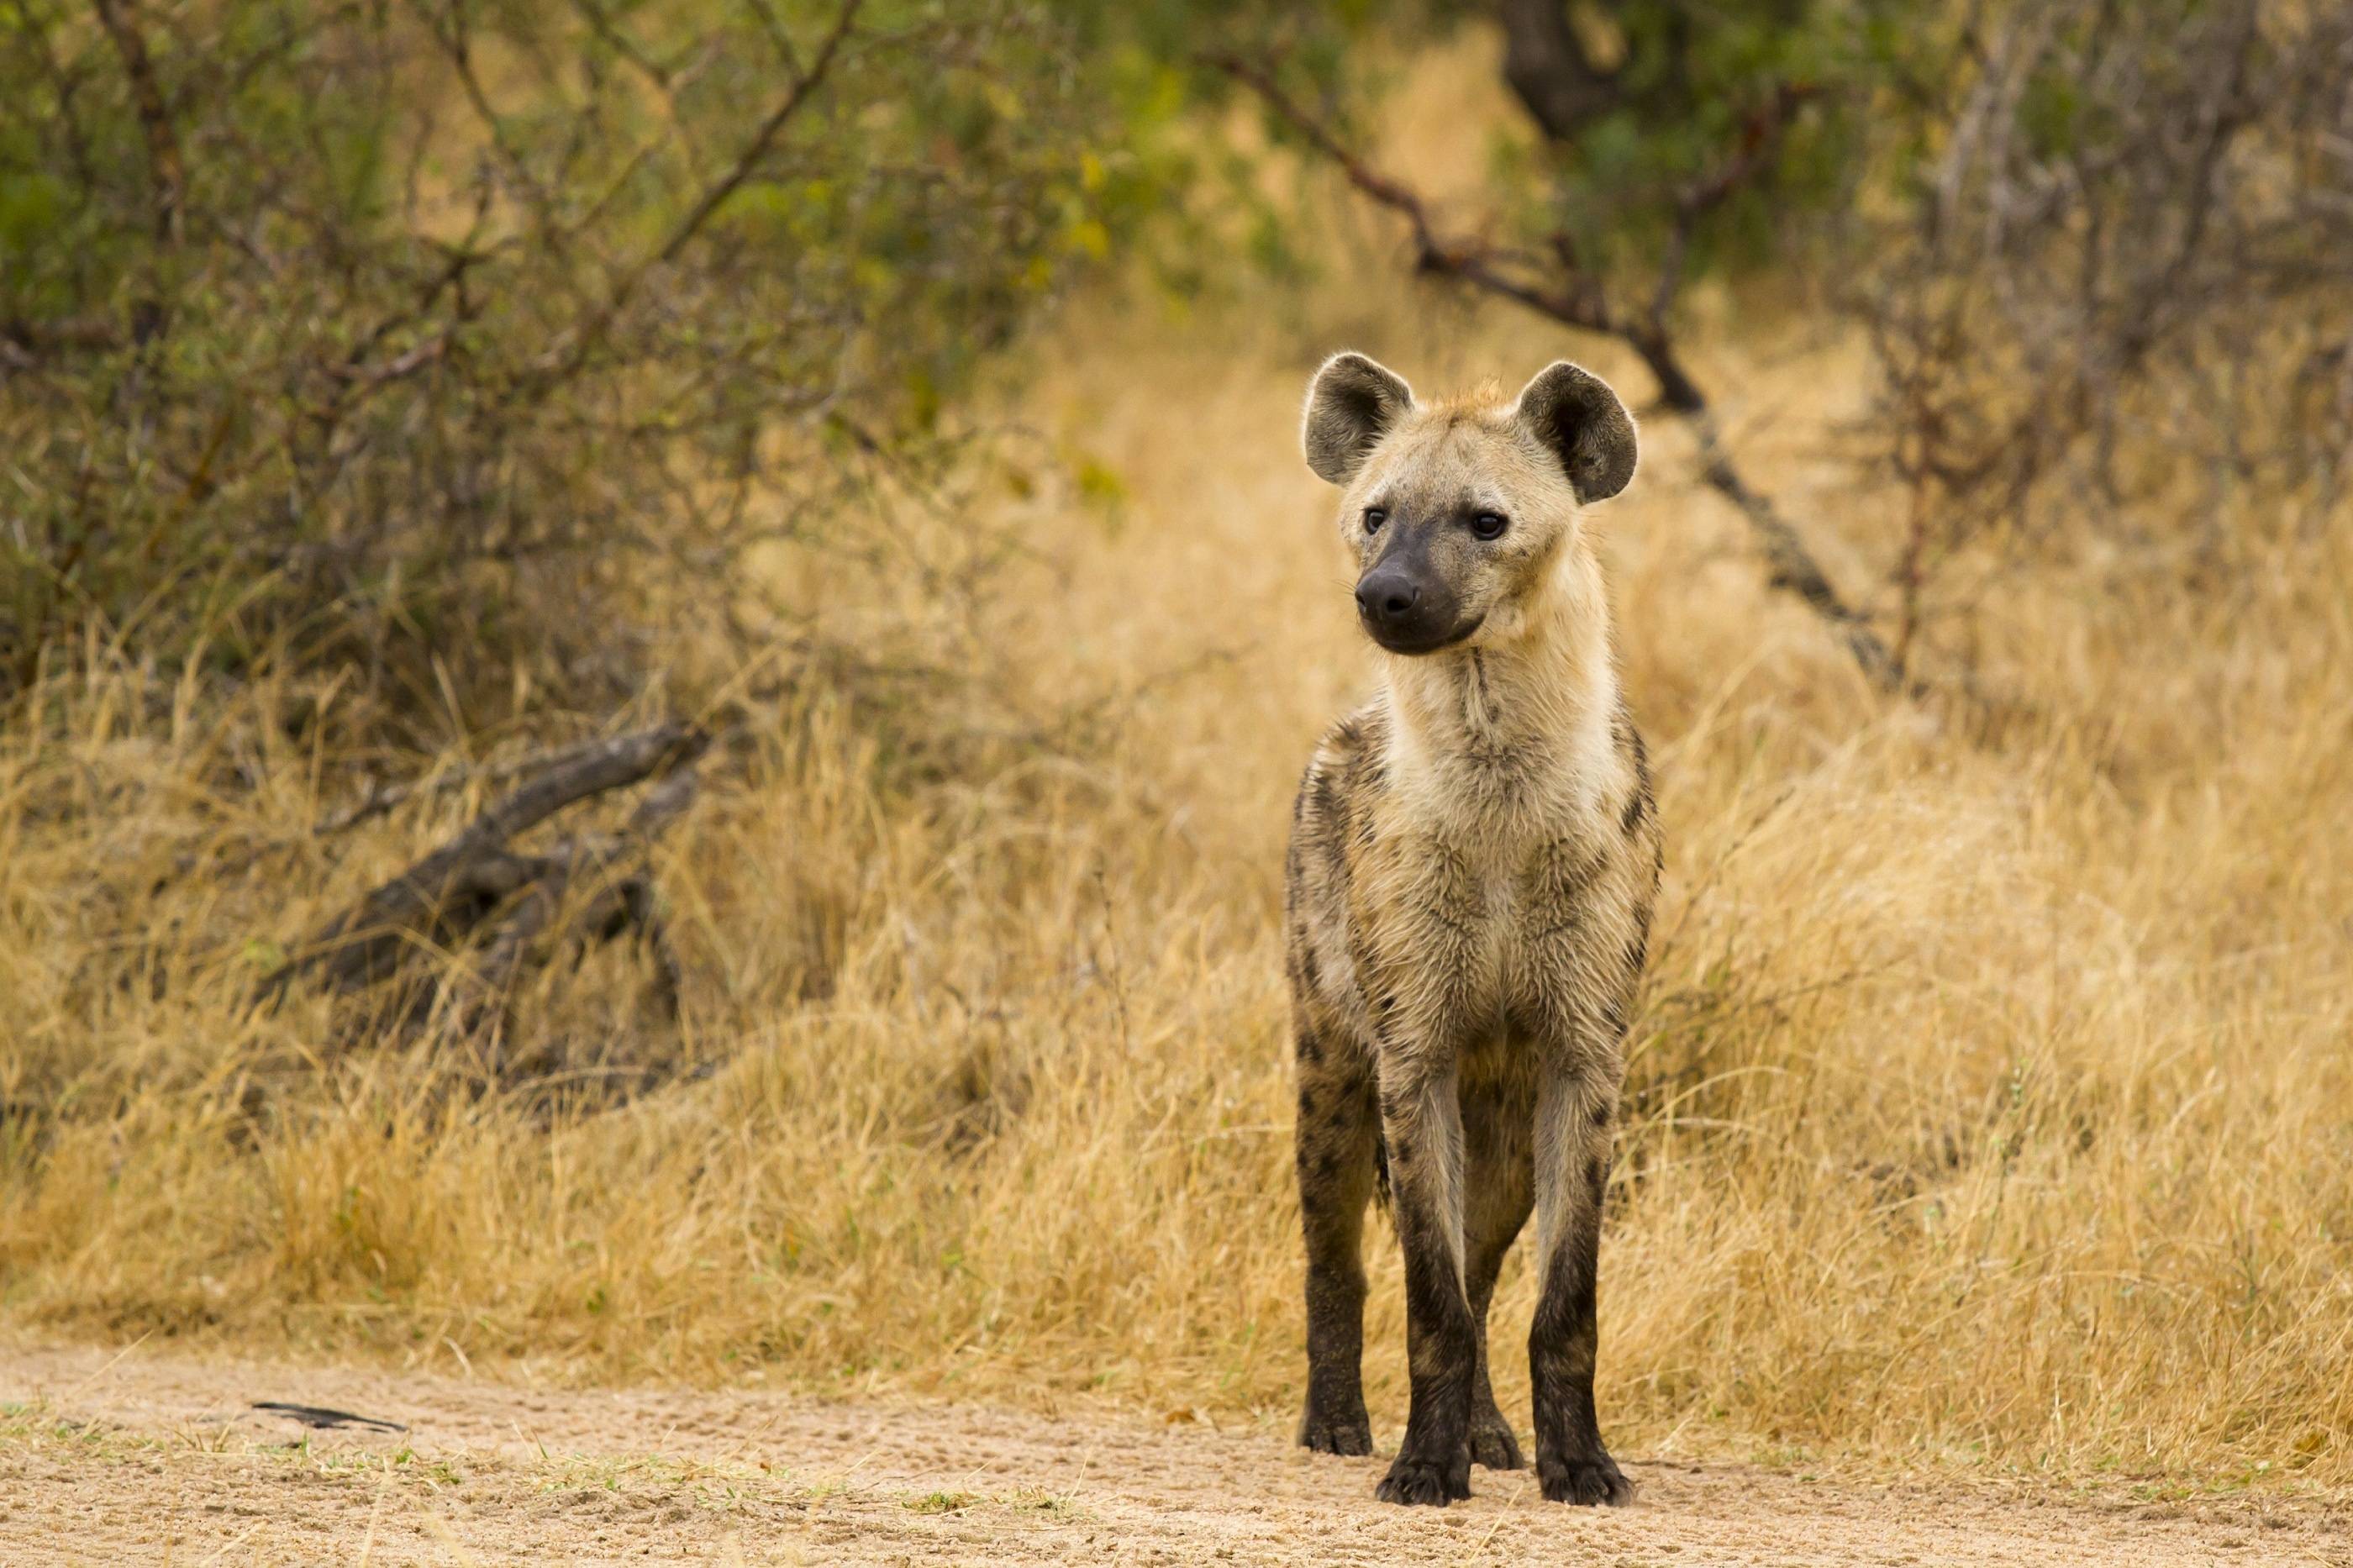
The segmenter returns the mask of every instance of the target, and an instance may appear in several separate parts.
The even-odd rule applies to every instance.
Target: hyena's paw
[[[1368,1416],[1360,1403],[1352,1412],[1326,1412],[1311,1405],[1303,1415],[1296,1437],[1297,1444],[1314,1452],[1349,1457],[1365,1457],[1373,1453]]]
[[[1596,1449],[1590,1457],[1557,1460],[1539,1454],[1537,1468],[1542,1494],[1546,1500],[1586,1506],[1620,1506],[1631,1500],[1634,1488],[1606,1452]]]
[[[1420,1458],[1409,1449],[1400,1453],[1377,1490],[1377,1500],[1398,1504],[1444,1506],[1453,1500],[1467,1500],[1471,1495],[1469,1478],[1471,1453],[1466,1444],[1443,1464]]]
[[[1524,1467],[1525,1461],[1513,1431],[1500,1413],[1491,1411],[1474,1418],[1471,1436],[1472,1457],[1474,1462],[1492,1470],[1515,1470]]]

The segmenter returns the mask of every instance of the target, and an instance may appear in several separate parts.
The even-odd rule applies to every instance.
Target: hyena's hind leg
[[[1466,1293],[1478,1332],[1478,1353],[1471,1419],[1471,1443],[1473,1461],[1491,1469],[1518,1469],[1525,1463],[1514,1433],[1494,1398],[1490,1379],[1488,1318],[1496,1282],[1505,1255],[1525,1226],[1534,1205],[1534,1176],[1530,1119],[1526,1107],[1509,1102],[1505,1097],[1474,1093],[1464,1095],[1467,1171],[1465,1203]]]
[[[1296,1164],[1306,1252],[1305,1297],[1309,1386],[1296,1441],[1315,1452],[1365,1457],[1373,1451],[1361,1381],[1363,1310],[1367,1287],[1362,1259],[1364,1215],[1374,1188],[1377,1109],[1370,1061],[1355,1041],[1303,1017],[1297,1027],[1298,1100]]]

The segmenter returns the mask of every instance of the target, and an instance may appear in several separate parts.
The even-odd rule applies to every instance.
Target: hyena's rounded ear
[[[1522,390],[1514,414],[1563,464],[1579,502],[1591,503],[1617,495],[1630,481],[1636,468],[1638,441],[1634,422],[1620,398],[1608,384],[1574,363],[1561,360],[1544,369]]]
[[[1346,484],[1384,435],[1414,405],[1411,389],[1401,378],[1365,355],[1345,352],[1327,360],[1312,381],[1304,412],[1303,437],[1308,466],[1320,477],[1334,484]]]

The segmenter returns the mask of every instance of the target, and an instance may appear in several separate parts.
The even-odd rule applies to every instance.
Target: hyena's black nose
[[[1378,626],[1392,626],[1409,619],[1421,596],[1420,586],[1402,574],[1376,570],[1359,582],[1355,595],[1361,614],[1367,622]]]

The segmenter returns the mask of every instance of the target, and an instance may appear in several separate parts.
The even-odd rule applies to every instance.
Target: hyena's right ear
[[[1346,484],[1384,435],[1414,405],[1411,390],[1404,380],[1365,355],[1344,352],[1326,361],[1310,384],[1303,421],[1303,444],[1308,465],[1320,477],[1334,484]]]

